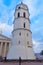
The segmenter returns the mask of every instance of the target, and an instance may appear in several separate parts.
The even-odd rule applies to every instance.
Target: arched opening
[[[21,32],[19,34],[21,37]]]
[[[26,17],[26,13],[24,11],[23,15],[24,19]]]
[[[20,45],[20,41],[19,39],[19,43]]]
[[[20,17],[20,13],[18,11],[18,17]]]
[[[25,22],[24,24],[24,29],[25,27]]]
[[[20,9],[20,7],[17,8]]]

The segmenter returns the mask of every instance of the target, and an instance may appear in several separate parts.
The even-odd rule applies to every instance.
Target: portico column
[[[3,43],[1,41],[0,52],[0,56],[2,56],[2,51]]]
[[[7,47],[7,42],[5,42],[5,45],[3,57],[6,57],[6,53]]]

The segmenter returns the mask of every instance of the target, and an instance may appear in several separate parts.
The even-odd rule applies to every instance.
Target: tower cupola
[[[14,24],[14,29],[22,28],[29,29],[30,29],[30,22],[29,17],[29,13],[27,5],[26,5],[22,3],[18,5],[17,4],[14,15],[15,16],[13,24]]]
[[[27,4],[26,6],[22,1],[20,4],[16,6],[16,9],[20,9],[20,8],[28,10]]]
[[[15,11],[15,18],[23,17],[24,18],[29,18],[29,13],[27,5],[26,5],[22,3],[18,5],[17,4]]]

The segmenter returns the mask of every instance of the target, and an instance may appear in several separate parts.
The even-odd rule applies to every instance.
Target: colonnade
[[[6,57],[9,49],[9,42],[0,42],[0,57]]]

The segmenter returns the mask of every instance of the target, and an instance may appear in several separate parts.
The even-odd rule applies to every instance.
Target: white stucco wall
[[[30,30],[30,24],[29,17],[29,13],[26,5],[21,4],[18,6],[17,7],[15,11],[15,16],[13,24],[14,25],[13,28],[12,34],[13,38],[12,36],[12,42],[11,47],[8,54],[7,59],[19,59],[20,56],[22,60],[23,59],[35,59],[35,57],[34,53],[32,49],[32,34]],[[26,17],[23,17],[23,13],[25,12],[26,13]],[[20,13],[20,17],[18,17],[18,11]],[[17,8],[20,6],[20,9]],[[25,22],[25,26],[24,28],[24,24]],[[19,34],[20,32],[21,34],[22,35]],[[27,34],[28,34],[28,35],[27,36]],[[20,42],[19,43],[19,41],[20,41]],[[27,43],[28,42],[30,43]]]
[[[27,59],[31,59],[31,60],[35,59],[35,58],[32,48],[29,48],[24,46],[18,45],[19,46],[15,45],[16,46],[13,45],[10,49],[10,51],[7,57],[7,59],[19,59],[20,56],[22,60],[23,58],[24,60]],[[12,52],[11,53],[11,51],[12,51]]]
[[[28,19],[23,18],[19,18],[15,20],[14,25],[14,29],[23,28],[24,28],[24,22],[25,24],[25,29],[29,29],[30,31],[30,24]]]
[[[28,13],[29,15],[28,10],[22,9],[18,9],[15,13],[15,18],[18,18],[18,12],[21,14],[19,15],[23,17],[23,13],[25,12],[26,16],[26,18],[30,18],[29,17]]]
[[[13,37],[12,41],[14,45],[19,45],[19,41],[20,41],[20,45],[27,45],[28,40],[29,42],[30,47],[32,43],[32,42],[31,38],[32,40],[31,36],[31,32],[25,29],[18,29],[20,30],[15,30],[13,33]],[[18,34],[21,33],[21,36]],[[28,37],[27,35],[28,33]]]

